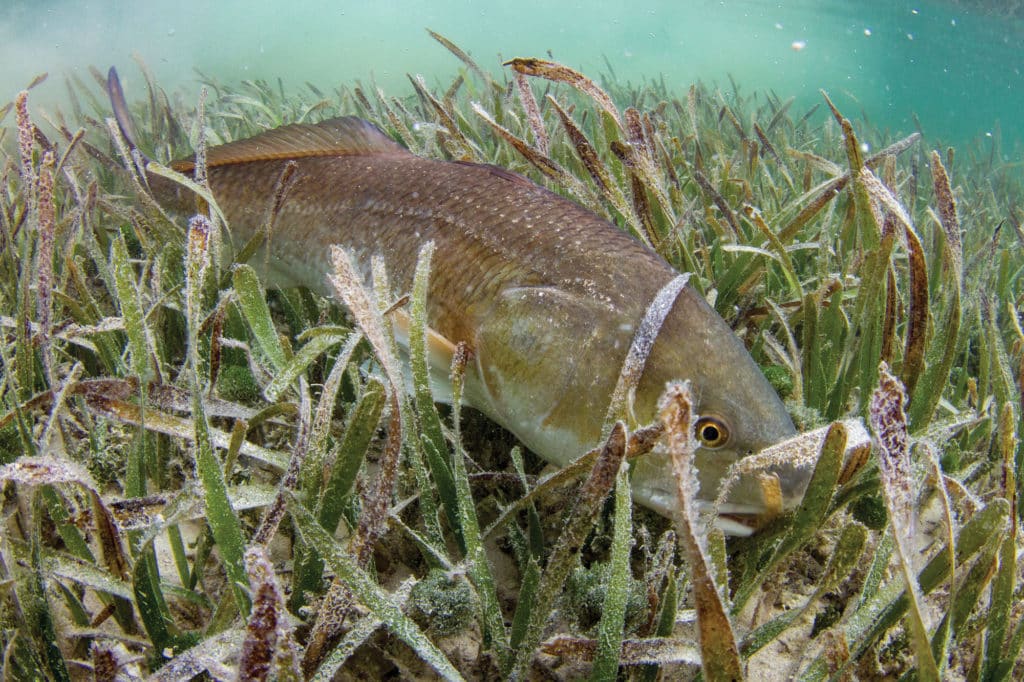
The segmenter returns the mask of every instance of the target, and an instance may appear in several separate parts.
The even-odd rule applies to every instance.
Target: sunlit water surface
[[[286,87],[300,87],[306,80],[323,87],[359,79],[374,82],[393,96],[412,92],[405,74],[421,74],[437,85],[449,82],[461,65],[425,32],[428,27],[443,34],[472,54],[481,65],[498,73],[503,58],[549,55],[596,78],[610,71],[623,80],[661,79],[682,93],[696,79],[731,90],[730,75],[742,93],[770,89],[783,99],[796,97],[795,114],[820,101],[819,89],[827,90],[847,114],[897,134],[915,130],[914,114],[932,142],[962,144],[974,138],[1002,138],[1004,155],[1024,138],[1024,29],[1019,22],[940,2],[907,2],[903,0],[690,1],[572,2],[437,0],[414,2],[244,1],[179,0],[164,2],[6,0],[0,10],[0,102],[9,100],[39,72],[48,71],[51,78],[32,96],[35,104],[55,104],[64,92],[63,77],[72,72],[87,80],[87,66],[119,65],[129,90],[140,83],[130,55],[141,55],[164,87],[197,91],[196,68],[224,82],[248,78],[282,79]]]

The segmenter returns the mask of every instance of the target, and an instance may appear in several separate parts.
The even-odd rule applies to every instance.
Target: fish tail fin
[[[137,151],[147,163],[150,159],[139,149],[134,124],[126,102],[118,74],[116,68],[112,66],[108,71],[107,82],[107,90],[115,120],[122,135],[131,149]]]

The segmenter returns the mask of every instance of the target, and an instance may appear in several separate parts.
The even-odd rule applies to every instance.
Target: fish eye
[[[704,447],[713,448],[718,448],[724,445],[729,439],[730,434],[727,426],[721,419],[714,417],[702,417],[696,422],[695,429],[697,438]]]

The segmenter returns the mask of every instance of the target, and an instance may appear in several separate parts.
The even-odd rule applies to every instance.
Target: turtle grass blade
[[[541,569],[536,557],[530,555],[527,559],[520,587],[520,597],[513,618],[510,630],[510,647],[514,651],[519,649],[526,633],[533,609],[536,605],[536,596],[541,577]]]
[[[712,682],[744,679],[744,671],[733,629],[720,591],[716,582],[716,572],[708,551],[708,541],[699,525],[700,520],[696,512],[696,496],[698,489],[694,460],[697,446],[693,433],[694,415],[690,384],[669,384],[659,402],[660,416],[666,432],[666,439],[677,490],[678,510],[676,514],[676,530],[690,568],[693,584],[702,672]]]
[[[453,408],[454,454],[452,470],[456,497],[458,524],[465,547],[464,554],[468,563],[468,572],[481,601],[484,641],[494,649],[500,667],[507,667],[511,659],[513,649],[509,647],[509,637],[502,614],[493,570],[486,553],[465,463],[468,456],[463,447],[461,437],[461,408],[464,385],[464,374],[469,357],[467,345],[459,343],[454,354],[451,367]]]
[[[297,528],[305,542],[316,549],[338,578],[352,591],[353,595],[371,611],[396,636],[407,644],[427,663],[446,680],[463,680],[462,676],[445,655],[402,610],[371,576],[358,566],[349,552],[334,539],[292,493],[287,493],[287,505]]]
[[[346,661],[354,654],[356,650],[366,642],[377,629],[384,625],[383,621],[374,613],[369,613],[352,624],[344,636],[325,658],[319,669],[309,678],[309,682],[329,682],[336,679],[339,672]],[[395,601],[399,603],[405,602],[413,585],[412,581],[406,581],[399,587],[394,596]]]
[[[677,582],[675,572],[670,566],[666,575],[664,590],[660,596],[660,607],[654,633],[654,637],[667,638],[671,636],[675,626],[677,610]],[[642,667],[636,678],[642,682],[657,682],[659,671],[659,664],[649,664]]]
[[[917,520],[913,504],[914,489],[915,485],[911,469],[907,421],[904,409],[906,395],[900,382],[891,374],[884,360],[879,367],[879,387],[872,395],[869,408],[871,425],[877,439],[882,488],[900,567],[903,573],[909,605],[908,617],[919,674],[923,679],[939,681],[940,671],[929,641],[923,608],[923,599],[915,570],[913,548]],[[936,641],[945,642],[944,638],[936,637]]]
[[[598,647],[591,674],[590,680],[615,680],[619,666],[627,601],[630,585],[630,560],[632,521],[631,509],[632,501],[630,484],[626,468],[622,467],[619,472],[616,484],[614,526],[610,561],[611,567],[598,632]]]
[[[129,363],[130,371],[144,383],[150,378],[150,368],[147,339],[148,335],[138,291],[135,282],[134,271],[129,263],[129,258],[124,236],[119,234],[111,246],[110,268],[114,278],[118,303],[124,323],[125,331],[128,337]]]
[[[615,483],[617,474],[626,453],[626,433],[624,424],[618,422],[614,426],[589,475],[576,497],[576,502],[568,514],[563,530],[541,578],[535,601],[530,613],[530,617],[510,670],[506,673],[509,678],[519,680],[525,679],[528,667],[542,638],[543,629],[556,603],[556,599],[581,551],[586,537],[592,529],[593,520]]]
[[[432,256],[434,252],[434,242],[427,242],[419,252],[413,282],[409,327],[409,357],[413,383],[413,398],[419,425],[420,439],[426,459],[448,519],[461,549],[466,552],[465,531],[460,522],[456,486],[448,459],[448,449],[431,389],[428,355],[427,296]]]
[[[287,365],[288,358],[272,321],[266,298],[254,269],[247,265],[237,265],[233,272],[233,285],[238,299],[238,303],[260,349],[277,372],[281,372]]]
[[[783,537],[765,564],[761,565],[750,581],[745,583],[738,588],[734,597],[733,614],[738,613],[775,566],[810,540],[818,530],[827,515],[842,466],[847,442],[847,430],[843,422],[835,422],[828,428],[808,487],[795,514],[791,528]]]
[[[998,440],[1003,460],[1003,492],[1011,502],[1011,522],[1010,531],[999,549],[997,570],[993,579],[985,640],[984,659],[982,669],[982,679],[998,679],[997,670],[1012,667],[1017,655],[1011,651],[1004,652],[1004,642],[1010,621],[1018,573],[1017,540],[1018,531],[1014,511],[1017,502],[1016,473],[1014,465],[1014,456],[1019,444],[1015,430],[1016,421],[1012,404],[1006,402],[1001,410],[999,426]]]
[[[860,559],[867,541],[867,529],[860,524],[854,523],[845,527],[842,534],[832,550],[828,563],[818,582],[813,594],[802,607],[788,610],[762,625],[745,637],[741,645],[741,653],[748,658],[791,627],[795,622],[801,618],[828,592],[834,589],[855,569]]]
[[[249,610],[249,602],[247,594],[248,582],[243,559],[244,543],[240,522],[231,506],[223,469],[215,454],[202,396],[205,392],[200,389],[199,352],[198,334],[201,322],[201,292],[210,261],[210,234],[212,226],[208,218],[198,215],[190,219],[185,263],[186,287],[185,291],[188,344],[187,375],[190,383],[192,420],[196,448],[194,465],[197,476],[203,488],[208,522],[224,566],[238,612],[247,617]],[[151,558],[151,576],[157,575],[155,557]]]
[[[856,609],[840,625],[845,640],[850,643],[850,661],[855,661],[904,616],[909,604],[904,585],[899,581],[881,582],[891,554],[891,538],[889,550],[878,553],[861,591],[862,598]],[[997,498],[973,515],[962,527],[956,541],[955,558],[957,568],[966,565],[984,546],[999,542],[1005,531],[1011,507],[1005,499]],[[922,594],[926,595],[941,585],[949,577],[951,566],[948,551],[944,548],[916,575]],[[831,677],[825,660],[816,660],[799,676],[801,680],[823,680]]]
[[[268,401],[273,402],[277,400],[285,390],[303,374],[309,366],[330,349],[346,340],[346,335],[328,333],[313,335],[307,343],[295,353],[293,357],[288,360],[284,367],[280,368],[271,381],[264,389],[264,394]]]
[[[33,533],[32,547],[30,551],[31,562],[26,575],[16,583],[16,593],[22,606],[22,614],[28,626],[28,631],[35,634],[37,646],[46,670],[45,677],[59,682],[71,680],[59,643],[55,619],[46,596],[46,578],[41,557],[40,532]]]
[[[351,499],[350,495],[358,473],[364,461],[368,447],[379,425],[386,400],[384,385],[378,380],[371,378],[357,402],[350,412],[345,430],[335,450],[335,455],[328,479],[322,488],[316,513],[319,523],[330,533],[334,534],[341,518],[346,501]],[[292,592],[288,607],[296,614],[306,602],[306,594],[314,591],[320,580],[323,569],[323,562],[314,548],[306,546],[297,556],[294,571]]]

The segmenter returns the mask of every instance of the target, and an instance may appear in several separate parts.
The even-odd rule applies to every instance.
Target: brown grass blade
[[[700,529],[696,501],[698,486],[694,462],[697,445],[693,433],[694,420],[692,396],[689,382],[669,384],[660,401],[661,419],[665,427],[667,448],[671,457],[679,504],[676,519],[677,534],[685,552],[692,575],[702,666],[705,677],[713,682],[739,680],[745,679],[734,632],[718,587],[708,553],[706,538]]]
[[[525,114],[532,130],[535,144],[540,153],[546,156],[550,153],[549,147],[550,145],[538,104],[528,80],[522,73],[516,72],[515,77],[515,82]]]
[[[956,203],[950,183],[949,177],[938,153],[933,151],[931,155],[931,167],[933,179],[933,188],[938,207],[941,224],[946,235],[947,245],[950,250],[958,276],[962,277],[963,269],[963,248],[960,233],[960,225],[956,208]]]
[[[564,82],[578,90],[592,99],[613,119],[621,131],[622,123],[618,111],[609,95],[591,80],[582,74],[556,62],[533,58],[515,58],[504,63],[503,66],[510,66],[517,72],[529,76],[539,77],[556,82]]]

